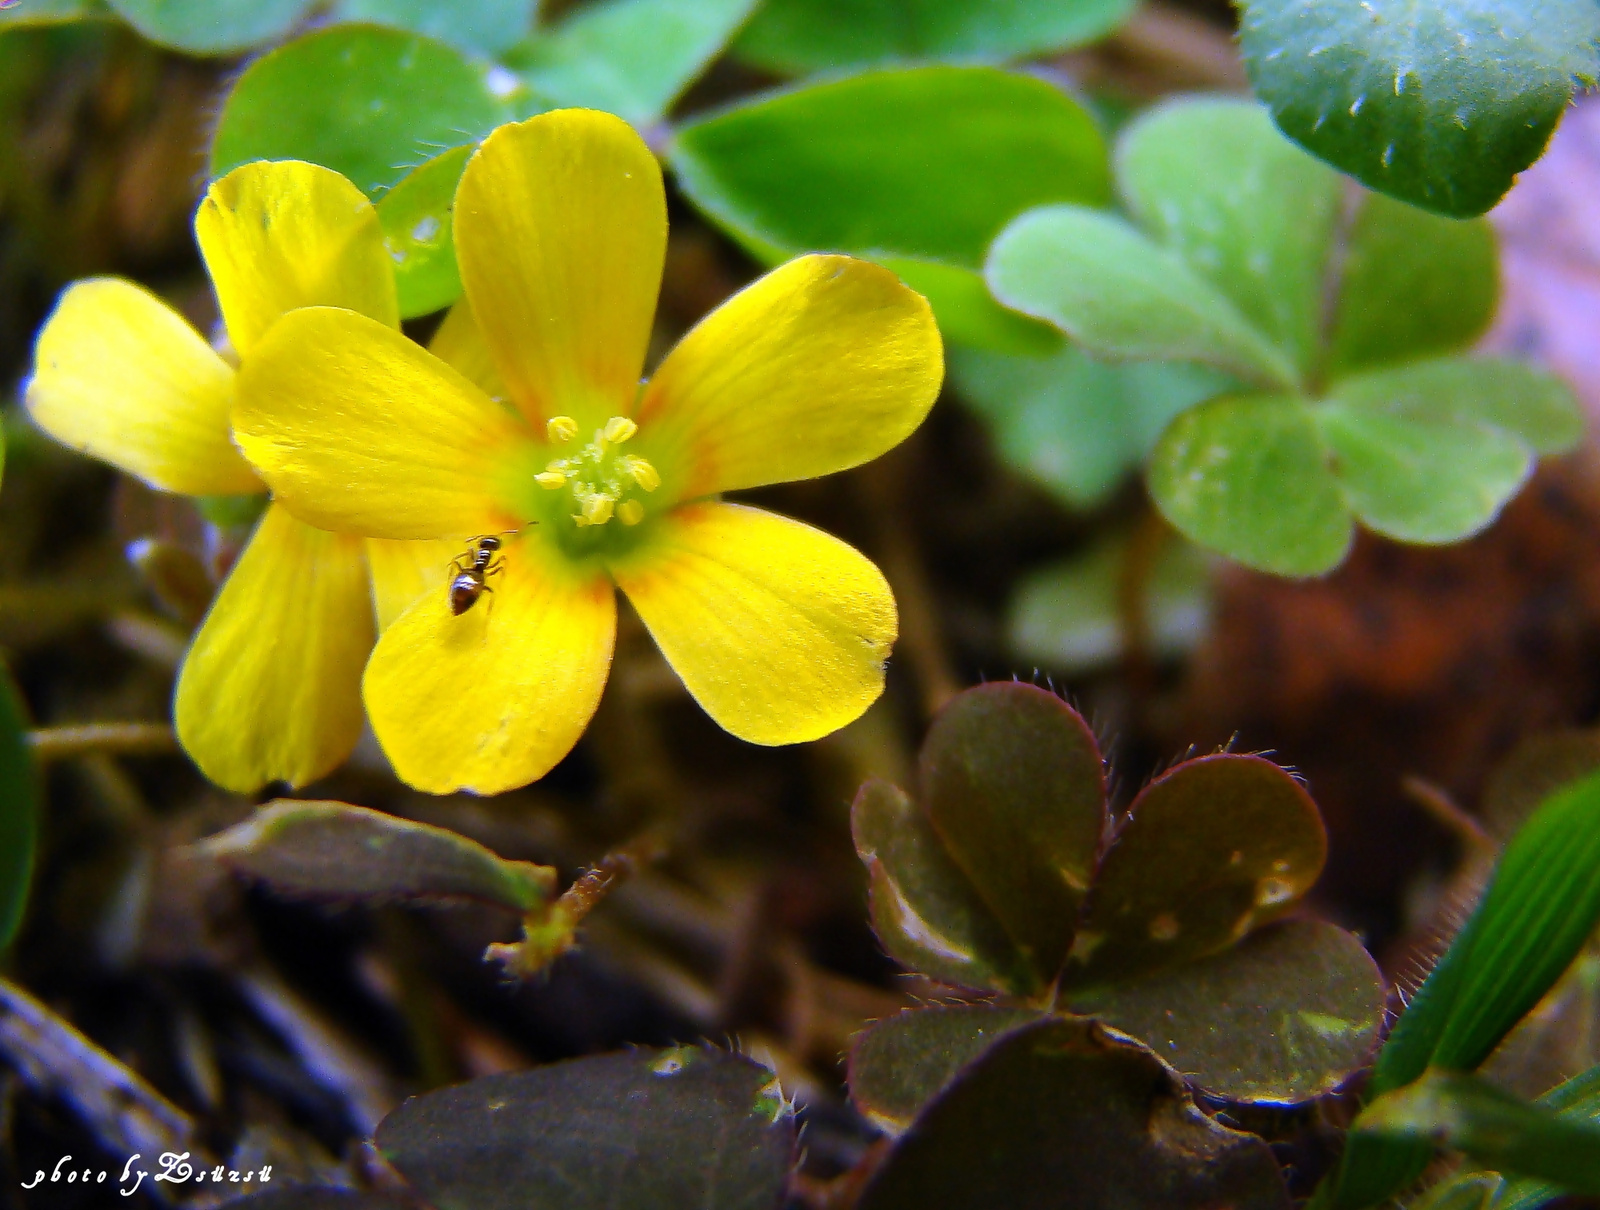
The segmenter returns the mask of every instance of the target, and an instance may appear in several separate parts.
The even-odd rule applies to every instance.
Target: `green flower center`
[[[644,458],[622,452],[622,448],[637,431],[637,425],[627,417],[613,416],[593,434],[593,439],[565,457],[555,458],[534,480],[546,491],[564,493],[561,512],[579,529],[608,525],[614,520],[627,528],[638,524],[647,515],[643,497],[660,486],[660,476],[653,465]],[[571,446],[578,436],[578,424],[570,417],[558,416],[548,420],[547,433],[552,446]]]

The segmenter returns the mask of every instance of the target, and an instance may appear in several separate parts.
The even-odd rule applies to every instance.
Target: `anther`
[[[558,470],[551,469],[534,476],[536,483],[546,490],[557,490],[564,486],[567,481],[566,475]]]
[[[547,422],[547,437],[551,442],[562,443],[570,441],[578,433],[578,424],[573,418],[566,416],[551,417]]]
[[[615,416],[608,420],[603,430],[603,435],[606,440],[614,444],[619,444],[625,442],[637,432],[637,424],[627,417]]]
[[[619,460],[622,470],[641,488],[647,492],[653,492],[659,487],[661,482],[659,473],[648,460],[637,456],[628,456]]]
[[[629,499],[616,506],[616,516],[625,526],[635,526],[645,517],[645,510],[639,501]]]
[[[582,500],[582,523],[592,526],[606,524],[612,517],[616,502],[609,493],[595,493]]]

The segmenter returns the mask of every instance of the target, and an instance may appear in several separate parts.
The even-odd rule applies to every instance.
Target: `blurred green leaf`
[[[539,0],[337,0],[332,15],[337,20],[383,25],[424,35],[452,45],[470,54],[493,56],[505,51],[527,35],[533,23]]]
[[[335,26],[309,34],[256,60],[240,77],[224,103],[211,151],[211,174],[217,176],[254,159],[302,159],[338,170],[369,195],[381,193],[439,151],[478,139],[510,116],[506,98],[490,89],[490,68],[470,61],[450,46],[418,35],[370,26]]]
[[[1475,1069],[1564,973],[1600,920],[1600,774],[1592,774],[1552,794],[1508,843],[1483,900],[1401,1015],[1378,1057],[1369,1091],[1375,1097],[1413,1082],[1429,1067],[1463,1071]],[[1410,1182],[1426,1165],[1432,1149],[1415,1140],[1354,1134],[1336,1172],[1319,1192],[1319,1202],[1344,1210],[1375,1204]]]
[[[1600,1066],[1594,1066],[1564,1083],[1538,1099],[1538,1103],[1555,1109],[1563,1118],[1585,1120],[1600,1125]],[[1494,1210],[1538,1210],[1563,1195],[1559,1187],[1534,1178],[1519,1178],[1507,1182],[1493,1204]]]
[[[1132,469],[1140,467],[1168,422],[1178,413],[1229,388],[1234,381],[1206,367],[1176,363],[1108,364],[1091,359],[1074,345],[1065,345],[1051,356],[1037,357],[958,347],[948,351],[948,378],[965,400],[990,422],[1001,456],[1012,466],[1047,486],[1072,507],[1089,508],[1103,501]]]
[[[394,267],[401,318],[430,314],[451,304],[461,295],[462,287],[454,252],[453,235],[453,205],[456,187],[474,146],[469,144],[438,155],[404,177],[378,201],[377,210]]]
[[[552,29],[539,31],[509,52],[507,64],[521,73],[534,90],[562,105],[609,110],[640,126],[661,119],[681,92],[707,67],[750,13],[757,0],[601,0],[575,10]]]
[[[270,498],[265,492],[248,494],[205,496],[195,498],[196,508],[205,522],[224,530],[241,530],[253,525],[264,514]]]
[[[1095,737],[1077,713],[1053,694],[1030,685],[1004,682],[977,686],[956,696],[935,718],[920,753],[919,784],[926,815],[949,854],[1044,984],[1049,983],[1067,956],[1097,857],[1106,820],[1104,769]]]
[[[112,13],[106,0],[25,0],[25,2],[0,10],[0,30],[10,27],[20,27],[66,23],[111,17]]]
[[[1304,375],[1312,368],[1319,347],[1323,304],[1323,278],[1343,192],[1338,175],[1285,139],[1259,104],[1230,98],[1178,98],[1153,107],[1123,129],[1115,154],[1118,186],[1142,227],[1225,295],[1252,326],[1275,344]]]
[[[984,1005],[960,1005],[911,1009],[872,1023],[851,1040],[848,1084],[852,1101],[874,1123],[893,1134],[904,1130],[932,1098],[947,1088],[963,1069],[1006,1033],[1044,1018],[1044,1013],[1030,1009]]]
[[[21,925],[30,886],[36,848],[40,789],[38,775],[28,743],[29,721],[25,704],[8,670],[0,668],[0,952],[10,945]]]
[[[1300,1103],[1334,1090],[1371,1059],[1384,1018],[1386,987],[1376,964],[1352,935],[1330,924],[1296,919],[1253,932],[1235,947],[1179,967],[1064,998],[1069,1009],[1101,1018],[1120,1031],[1138,1038],[1208,1093],[1243,1102]]]
[[[1332,329],[1329,374],[1334,378],[1359,370],[1416,358],[1456,352],[1468,347],[1486,330],[1493,317],[1499,287],[1496,238],[1487,220],[1451,220],[1376,193],[1365,198],[1349,235]]]
[[[283,37],[309,12],[315,0],[108,0],[110,7],[147,39],[165,46],[197,55],[223,55],[235,53]]]
[[[1308,406],[1292,396],[1227,396],[1184,412],[1165,431],[1152,457],[1147,480],[1151,495],[1164,516],[1189,539],[1256,569],[1286,576],[1312,576],[1331,570],[1342,561],[1353,538],[1353,523],[1338,482],[1328,465],[1328,452]]]
[[[1575,447],[1583,435],[1582,412],[1570,388],[1558,377],[1520,362],[1496,358],[1471,357],[1429,360],[1346,378],[1331,388],[1330,399],[1364,408],[1381,409],[1409,419],[1484,425],[1515,437],[1539,454],[1565,453]]]
[[[992,350],[1005,354],[1035,357],[1054,353],[1065,347],[1060,333],[1050,326],[998,304],[981,274],[962,266],[924,259],[880,256],[872,258],[900,276],[902,280],[927,298],[946,340],[975,349]]]
[[[1058,1210],[1060,1206],[1194,1208],[1227,1206],[1237,1210],[1287,1210],[1290,1204],[1275,1158],[1260,1137],[1226,1129],[1197,1110],[1176,1075],[1145,1048],[1113,1039],[1090,1022],[1055,1018],[1015,1030],[996,1041],[923,1111],[875,1172],[859,1203],[860,1210],[923,1210],[937,1206],[1003,1206],[1010,1210]]]
[[[977,269],[988,244],[1010,218],[1033,205],[1055,200],[1104,201],[1110,189],[1105,148],[1091,116],[1065,93],[1037,78],[990,68],[933,66],[875,71],[762,97],[683,126],[673,144],[671,158],[693,199],[719,220],[765,247],[869,250],[886,255],[920,256]]]
[[[741,1056],[706,1047],[685,1046],[666,1050],[647,1049],[569,1060],[519,1072],[487,1077],[411,1099],[381,1122],[374,1138],[379,1149],[428,1202],[449,1210],[679,1210],[690,1205],[723,1210],[774,1210],[785,1189],[795,1143],[793,1115],[772,1072]]]
[[[1313,409],[1323,439],[1336,460],[1338,480],[1349,506],[1371,530],[1400,540],[1418,543],[1447,543],[1467,537],[1487,526],[1532,471],[1532,455],[1519,440],[1486,426],[1416,416],[1335,401]]]
[[[1136,0],[858,0],[848,5],[832,0],[767,0],[735,45],[735,53],[747,61],[777,73],[800,74],[904,60],[946,59],[1004,61],[1091,42],[1111,32],[1132,13]]]
[[[1480,1165],[1547,1181],[1571,1193],[1600,1195],[1600,1125],[1558,1114],[1553,1108],[1514,1098],[1477,1077],[1461,1072],[1434,1070],[1413,1083],[1377,1098],[1365,1108],[1351,1128],[1355,1131],[1415,1138],[1463,1152]]]
[[[1041,79],[984,67],[933,66],[870,72],[757,98],[680,127],[667,154],[688,199],[768,264],[812,250],[848,252],[879,261],[901,273],[914,288],[927,289],[949,338],[997,342],[1008,351],[1054,347],[1047,328],[1028,341],[1015,331],[1028,321],[1006,314],[989,299],[978,274],[988,245],[1010,219],[1030,207],[1057,200],[1103,204],[1110,191],[1105,146],[1091,116],[1067,95]]]
[[[250,818],[206,840],[205,849],[224,864],[287,895],[334,900],[385,901],[480,901],[525,913],[545,905],[553,892],[557,872],[550,867],[503,859],[478,843],[445,829],[401,819],[381,812],[332,801],[276,800],[258,809]]]
[[[1076,674],[1100,668],[1122,657],[1124,638],[1119,598],[1129,545],[1126,533],[1113,533],[1080,554],[1030,572],[1018,584],[1008,610],[1006,626],[1009,644],[1018,654],[1052,670]],[[1169,533],[1151,567],[1142,593],[1151,654],[1163,659],[1187,653],[1200,643],[1211,612],[1211,559],[1182,537]]]
[[[1568,388],[1557,378],[1516,362],[1493,359],[1438,359],[1358,375],[1336,384],[1329,403],[1313,408],[1321,432],[1336,460],[1336,473],[1350,506],[1371,529],[1413,543],[1457,541],[1489,524],[1530,473],[1534,454],[1568,450],[1582,435],[1580,412]]]
[[[1553,0],[1535,5],[1516,0],[1442,0],[1422,5],[1409,0],[1242,0],[1241,43],[1252,84],[1286,134],[1370,187],[1447,215],[1470,216],[1485,212],[1505,193],[1516,175],[1539,156],[1577,86],[1594,82],[1597,42],[1600,38],[1600,9],[1590,0]]]
[[[1228,948],[1259,924],[1282,914],[1313,885],[1326,859],[1326,837],[1316,805],[1298,782],[1276,764],[1256,756],[1217,754],[1184,761],[1153,780],[1136,796],[1095,877],[1094,891],[1062,982],[1067,986],[1088,986],[1178,965]]]
[[[1406,1210],[1490,1210],[1496,1195],[1504,1185],[1503,1179],[1495,1173],[1468,1172],[1445,1179],[1431,1186],[1419,1197],[1408,1204]]]
[[[1265,385],[1291,386],[1298,380],[1293,364],[1258,331],[1216,287],[1189,268],[1178,255],[1157,245],[1125,221],[1107,213],[1072,204],[1034,208],[1009,225],[992,245],[985,274],[995,297],[1007,306],[1054,324],[1093,353],[1103,357],[1203,362],[1225,372]]]
[[[998,989],[1025,996],[1039,993],[1046,977],[1035,971],[952,859],[920,808],[902,790],[882,780],[870,780],[861,787],[852,806],[852,832],[857,853],[869,872],[869,911],[874,930],[888,954],[906,967],[955,986]]]

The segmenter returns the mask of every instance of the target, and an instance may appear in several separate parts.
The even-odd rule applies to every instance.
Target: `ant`
[[[501,537],[490,535],[474,539],[474,546],[468,553],[457,557],[452,563],[453,576],[448,589],[449,603],[454,615],[460,616],[475,605],[483,593],[493,591],[486,582],[488,576],[501,573],[504,568],[504,558],[495,559],[502,546]]]

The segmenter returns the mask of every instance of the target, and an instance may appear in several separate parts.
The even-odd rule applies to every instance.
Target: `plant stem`
[[[1402,779],[1401,786],[1405,794],[1425,810],[1435,821],[1443,826],[1473,855],[1493,857],[1498,851],[1498,844],[1477,820],[1456,804],[1444,789],[1418,776],[1408,775]]]
[[[127,755],[166,753],[178,750],[176,738],[170,723],[122,722],[118,723],[91,723],[36,729],[28,732],[28,740],[35,759],[42,763],[100,753]]]
[[[523,938],[519,942],[489,945],[484,959],[500,962],[512,978],[526,978],[541,971],[576,944],[577,927],[620,881],[627,879],[662,858],[670,847],[667,829],[655,824],[601,858],[593,867],[578,877],[555,901],[523,918]]]

